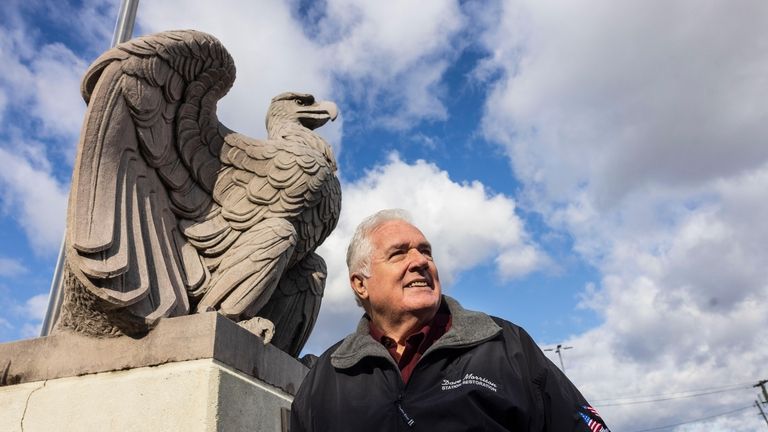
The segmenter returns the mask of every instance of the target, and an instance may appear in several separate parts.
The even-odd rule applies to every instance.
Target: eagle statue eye
[[[300,106],[304,106],[305,104],[303,100],[301,99],[295,99],[295,103]]]

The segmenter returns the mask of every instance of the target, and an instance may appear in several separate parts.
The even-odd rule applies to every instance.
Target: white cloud
[[[0,77],[0,83],[8,103],[19,103],[19,101],[26,101],[30,99],[31,90],[34,86],[34,79],[30,70],[22,61],[28,59],[30,49],[29,45],[31,42],[24,37],[22,32],[17,29],[13,29],[2,27],[4,31],[0,33],[0,52],[4,59],[4,72]]]
[[[42,47],[32,61],[30,68],[34,82],[32,114],[43,121],[45,132],[72,139],[71,149],[74,155],[75,140],[80,130],[85,109],[85,105],[80,94],[80,80],[87,67],[87,63],[61,44],[50,44]]]
[[[62,25],[74,29],[77,36],[86,45],[97,52],[104,50],[109,47],[113,36],[119,8],[121,4],[112,0],[83,0],[78,8],[74,8],[66,2],[54,2],[47,5],[51,11],[50,17],[58,18]]]
[[[3,88],[0,88],[0,123],[4,123],[4,117],[7,105],[8,105],[8,98],[6,92]]]
[[[28,320],[37,321],[42,321],[44,318],[47,311],[48,299],[48,294],[40,294],[27,299],[23,306],[23,310]]]
[[[28,160],[0,147],[0,201],[5,211],[11,213],[24,230],[36,252],[43,254],[53,254],[60,246],[64,230],[67,195],[66,187],[58,182],[45,167],[36,167]]]
[[[39,323],[33,324],[27,323],[22,326],[20,330],[20,334],[22,338],[34,338],[39,337],[42,327],[42,322],[37,322]]]
[[[5,111],[12,110],[30,117],[34,122],[35,128],[29,128],[26,132],[37,138],[60,138],[69,142],[67,154],[73,159],[76,138],[79,133],[85,106],[79,93],[80,76],[85,72],[88,63],[76,56],[70,49],[59,43],[37,45],[23,29],[3,28],[4,32],[0,37],[0,52],[3,56],[4,72],[0,79],[0,85],[5,103]],[[13,129],[28,125],[15,125]]]
[[[449,62],[445,60],[458,56],[464,44],[457,38],[467,23],[457,1],[425,1],[416,3],[405,0],[385,2],[356,2],[348,0],[327,1],[326,17],[318,24],[324,39],[332,41],[328,46],[328,54],[335,60],[331,71],[353,89],[349,97],[355,100],[364,100],[369,108],[376,113],[377,121],[388,127],[409,128],[423,119],[445,119],[447,115],[438,86]]]
[[[34,249],[41,254],[52,254],[61,243],[64,224],[64,212],[66,205],[66,187],[53,174],[54,160],[59,159],[71,163],[85,105],[79,94],[79,80],[87,64],[68,48],[58,43],[44,44],[35,39],[38,34],[29,31],[23,19],[16,17],[3,23],[0,39],[0,52],[3,56],[4,72],[0,77],[0,93],[2,101],[3,128],[0,132],[0,208],[12,216],[25,231]]]
[[[494,261],[503,277],[520,276],[540,268],[547,259],[528,239],[522,221],[515,213],[515,202],[509,197],[499,194],[490,194],[480,182],[458,183],[451,180],[446,172],[434,165],[421,160],[409,165],[393,153],[386,164],[370,171],[356,182],[343,184],[342,214],[337,228],[318,250],[328,264],[328,278],[318,328],[308,346],[309,351],[320,352],[352,330],[361,310],[355,306],[354,298],[348,283],[345,259],[346,247],[357,225],[366,217],[383,208],[403,208],[412,215],[414,224],[419,227],[433,244],[433,251],[443,284],[449,291],[451,282],[460,273],[482,265],[493,263],[496,255],[504,258]]]
[[[500,273],[504,278],[513,278],[523,276],[544,266],[550,262],[547,258],[540,250],[533,246],[529,245],[520,245],[522,246],[503,251],[499,253],[495,260]]]
[[[524,180],[541,186],[549,199],[567,199],[577,185],[587,182],[603,206],[612,204],[631,191],[649,184],[680,187],[717,176],[735,174],[745,167],[757,167],[768,155],[768,148],[759,141],[768,128],[761,119],[768,90],[766,48],[755,35],[763,33],[760,17],[767,13],[762,2],[747,2],[740,8],[706,6],[685,2],[663,8],[648,2],[615,3],[599,1],[588,4],[520,2],[508,2],[496,31],[488,33],[486,45],[499,55],[494,64],[504,71],[504,76],[489,100],[486,132],[507,144],[517,171]]]
[[[592,399],[621,394],[657,394],[760,380],[768,355],[764,329],[768,323],[768,272],[765,268],[768,209],[764,196],[768,186],[768,124],[764,121],[768,114],[768,46],[762,42],[768,35],[761,22],[768,10],[764,2],[744,2],[738,9],[726,4],[622,2],[591,1],[587,3],[504,1],[495,25],[483,37],[489,56],[475,75],[480,79],[500,76],[488,100],[482,128],[489,138],[503,145],[524,188],[520,204],[538,210],[552,227],[573,237],[576,250],[602,273],[600,284],[586,288],[584,303],[605,319],[599,327],[568,340],[569,375]],[[639,429],[703,416],[750,403],[751,394],[735,392],[704,398],[601,409],[614,430]],[[757,426],[744,413],[678,430],[752,430]]]
[[[141,32],[148,33],[180,28],[192,28],[210,33],[220,39],[235,59],[239,74],[234,87],[221,103],[220,118],[236,130],[256,136],[263,134],[263,120],[269,100],[275,95],[286,90],[309,91],[320,97],[350,100],[376,115],[377,124],[398,128],[408,128],[424,119],[445,119],[447,114],[439,94],[439,84],[449,63],[445,58],[458,56],[462,45],[457,37],[466,24],[457,2],[429,1],[416,4],[407,1],[359,3],[339,0],[323,3],[320,22],[302,23],[291,14],[290,5],[282,2],[258,3],[242,0],[228,0],[211,7],[209,3],[198,0],[191,2],[170,1],[140,6],[138,17]]]
[[[399,0],[386,3],[362,3],[349,0],[330,0],[327,6],[325,19],[320,23],[321,32],[332,39],[339,39],[337,43],[350,49],[339,53],[338,61],[341,69],[360,76],[367,75],[392,76],[407,69],[420,60],[428,53],[443,51],[451,35],[461,28],[463,19],[457,2],[449,2],[432,0],[415,4],[406,0]],[[322,26],[331,25],[327,29]]]
[[[313,93],[317,98],[329,98],[331,94],[330,78],[325,70],[331,60],[324,56],[319,46],[305,35],[299,23],[293,19],[287,2],[255,2],[244,0],[229,0],[220,2],[213,6],[210,2],[202,0],[187,1],[169,1],[140,4],[138,18],[139,30],[145,34],[178,29],[193,29],[210,33],[221,41],[233,57],[238,73],[234,86],[220,103],[219,116],[221,121],[237,131],[256,137],[264,137],[266,133],[264,122],[267,108],[272,97],[285,91],[300,91]]]
[[[28,272],[28,269],[22,263],[17,260],[8,258],[4,258],[0,257],[0,276],[5,277],[13,277],[21,275]]]
[[[14,338],[31,338],[39,336],[43,320],[47,311],[48,301],[48,294],[40,294],[27,298],[22,302],[6,297],[7,291],[0,286],[0,290],[5,291],[0,293],[0,299],[3,300],[5,307],[3,312],[6,316],[0,315],[0,339],[6,339],[6,335],[3,330],[11,331],[16,334]]]

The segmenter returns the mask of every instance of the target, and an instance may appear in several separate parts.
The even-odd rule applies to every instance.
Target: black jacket
[[[509,322],[477,312],[465,310],[453,299],[443,296],[453,316],[450,330],[433,344],[419,361],[407,385],[403,384],[398,367],[384,347],[369,336],[369,320],[364,316],[355,332],[325,352],[304,380],[292,405],[291,432],[316,431],[546,431],[600,431],[603,424],[576,388],[545,356],[523,329]],[[597,426],[588,427],[590,420],[600,422]]]

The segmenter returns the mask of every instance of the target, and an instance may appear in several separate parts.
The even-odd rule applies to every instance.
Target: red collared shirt
[[[370,335],[384,346],[398,365],[404,383],[407,383],[417,363],[427,349],[438,339],[450,329],[451,325],[451,316],[450,311],[442,303],[433,319],[419,330],[406,338],[405,348],[402,354],[397,354],[397,345],[396,341],[386,335],[376,326],[371,322],[369,326]]]

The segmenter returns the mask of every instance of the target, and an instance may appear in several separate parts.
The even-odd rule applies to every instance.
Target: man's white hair
[[[370,277],[370,271],[371,257],[373,250],[373,246],[369,238],[371,233],[377,228],[386,222],[395,221],[404,221],[412,224],[409,213],[402,209],[384,209],[366,218],[358,225],[347,249],[346,261],[350,275],[356,273],[361,275],[366,278]]]

